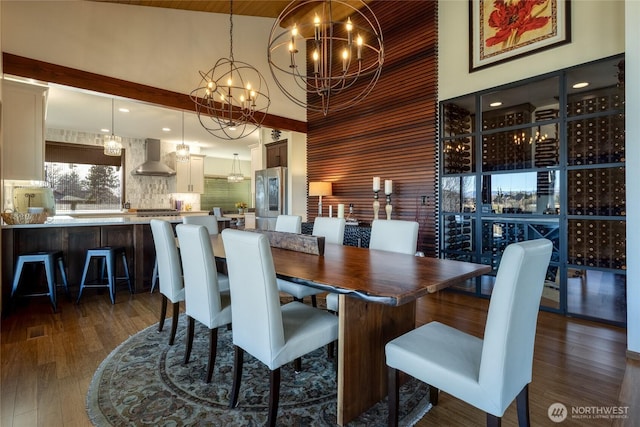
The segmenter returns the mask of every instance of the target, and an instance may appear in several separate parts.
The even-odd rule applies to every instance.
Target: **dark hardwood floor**
[[[141,293],[131,296],[125,291],[118,292],[116,304],[111,306],[107,295],[92,291],[85,294],[78,306],[60,296],[58,313],[53,314],[47,298],[34,298],[18,302],[2,319],[0,351],[1,380],[0,425],[4,427],[19,426],[91,426],[85,411],[85,395],[94,372],[103,359],[119,344],[131,335],[159,320],[160,294]],[[626,331],[622,328],[541,312],[536,341],[533,381],[530,386],[531,417],[533,426],[565,425],[570,426],[640,426],[640,362],[625,359]],[[449,292],[424,297],[418,304],[417,324],[437,320],[481,337],[483,331],[488,301]],[[438,406],[432,409],[417,425],[421,426],[483,426],[486,418],[482,412],[446,394],[441,394]],[[583,412],[589,408],[628,407],[627,419],[581,418],[569,417],[563,423],[555,424],[547,416],[548,407],[555,402],[563,403],[568,409],[577,408]],[[505,415],[502,425],[517,426],[515,404],[511,404]]]

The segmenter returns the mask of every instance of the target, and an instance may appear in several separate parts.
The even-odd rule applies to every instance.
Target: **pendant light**
[[[293,0],[281,13],[273,24],[268,43],[268,61],[275,82],[285,95],[296,104],[310,111],[321,112],[326,116],[330,111],[340,111],[349,108],[363,100],[372,90],[380,76],[384,59],[383,37],[378,19],[364,0]]]
[[[198,87],[191,92],[190,97],[194,102],[199,121],[204,128],[211,134],[219,138],[229,140],[239,139],[249,135],[259,128],[266,117],[270,102],[268,87],[264,78],[258,70],[249,64],[235,60],[233,54],[233,1],[230,0],[230,30],[229,34],[230,42],[230,53],[228,58],[220,58],[210,70],[206,72],[200,71],[201,81]]]
[[[238,153],[234,153],[232,163],[232,169],[231,173],[227,177],[228,182],[233,183],[243,182],[244,178],[240,168],[240,163]]]
[[[185,144],[184,135],[184,110],[182,113],[182,142],[176,146],[176,161],[185,163],[190,160],[190,151],[189,146]]]
[[[104,154],[108,156],[121,156],[122,150],[122,140],[120,136],[115,136],[114,131],[114,100],[112,97],[111,120],[111,135],[105,138],[103,142]]]

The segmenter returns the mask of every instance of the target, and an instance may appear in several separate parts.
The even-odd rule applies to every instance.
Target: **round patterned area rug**
[[[224,328],[219,329],[217,355],[213,378],[210,384],[205,383],[209,331],[197,321],[191,360],[187,365],[183,364],[185,347],[186,319],[184,313],[180,318],[175,345],[168,346],[170,318],[162,333],[157,332],[157,324],[149,327],[126,340],[103,361],[94,375],[87,396],[87,409],[90,420],[97,426],[243,426],[264,425],[267,419],[269,387],[269,370],[246,352],[238,406],[233,409],[228,408],[232,382],[233,360],[232,332]],[[335,367],[324,347],[302,358],[302,372],[295,374],[292,364],[281,367],[280,401],[277,422],[278,426],[336,426],[336,376]],[[400,389],[401,425],[414,425],[430,408],[428,401],[428,386],[412,379]],[[384,399],[348,425],[353,426],[387,426],[387,403]]]

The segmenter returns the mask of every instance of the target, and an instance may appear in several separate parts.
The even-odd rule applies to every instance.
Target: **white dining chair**
[[[211,382],[217,351],[217,335],[218,327],[230,324],[232,319],[231,308],[228,292],[222,292],[219,285],[214,255],[209,234],[205,226],[180,224],[175,228],[181,244],[180,253],[184,272],[186,316],[188,321],[184,364],[188,363],[190,358],[194,335],[195,319],[203,324],[210,330],[209,345],[209,357],[207,366],[206,383]]]
[[[372,224],[369,247],[369,249],[379,250],[414,255],[416,252],[419,224],[415,221],[393,220],[374,220]],[[326,298],[327,310],[338,313],[338,295],[334,293],[329,293]]]
[[[215,235],[219,234],[217,216],[213,215],[187,215],[183,217],[183,224],[197,225],[201,225],[206,227],[209,235]],[[222,272],[218,271],[218,281],[221,291],[229,291],[229,280],[226,274]],[[218,267],[222,269],[224,268],[224,264],[220,264]]]
[[[321,293],[324,291],[311,287],[298,284],[282,279],[277,279],[278,288],[282,292],[290,295],[297,301],[302,301],[306,296],[311,296],[312,306],[316,308],[317,304],[316,295]],[[278,215],[276,220],[275,231],[282,232],[294,233],[301,234],[301,227],[302,217],[295,215]]]
[[[342,245],[344,240],[345,220],[344,218],[323,217],[316,217],[313,226],[312,235],[325,237],[325,243]]]
[[[299,234],[301,233],[301,229],[302,217],[298,215],[278,215],[277,219],[276,217],[275,231],[280,232],[296,233]]]
[[[437,405],[439,389],[486,412],[488,426],[499,426],[505,410],[516,398],[519,426],[529,426],[528,386],[532,378],[532,366],[537,317],[545,278],[552,251],[552,243],[546,238],[512,244],[506,247],[501,259],[491,297],[483,340],[435,321],[413,330],[387,343],[385,347],[386,361],[388,366],[389,416],[389,426],[395,426],[398,422],[398,391],[400,370],[426,383],[431,387],[430,396],[432,405]]]
[[[185,296],[181,264],[174,234],[173,229],[170,223],[162,220],[152,219],[150,222],[156,253],[156,259],[159,282],[159,287],[162,298],[162,303],[158,331],[162,331],[166,315],[168,301],[171,301],[173,306],[172,326],[170,334],[169,345],[173,345],[175,338],[177,328],[179,312],[179,303],[185,300]]]
[[[184,215],[182,218],[183,224],[202,225],[206,227],[210,235],[215,235],[219,233],[217,217],[214,215]]]
[[[266,365],[270,371],[269,411],[267,425],[275,427],[278,409],[280,382],[280,370],[282,366],[338,339],[338,322],[336,317],[326,312],[295,301],[281,306],[276,280],[276,275],[271,250],[267,237],[262,234],[225,228],[222,233],[231,284],[230,288],[233,317],[233,342],[235,351],[232,393],[229,406],[232,408],[236,406],[241,385],[243,359],[245,351]]]

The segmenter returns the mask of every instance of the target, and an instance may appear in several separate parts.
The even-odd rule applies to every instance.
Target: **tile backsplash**
[[[176,177],[137,176],[131,175],[131,171],[145,161],[146,156],[145,139],[122,137],[122,142],[125,153],[125,169],[124,173],[125,183],[125,194],[124,201],[130,203],[131,208],[149,209],[154,208],[173,208],[172,204],[176,200],[182,200],[186,204],[191,205],[192,210],[200,210],[200,194],[169,194],[169,183]],[[101,145],[103,134],[47,128],[46,137],[47,141],[53,141],[91,145]],[[176,149],[173,144],[161,142],[161,157],[166,160],[168,154]]]

